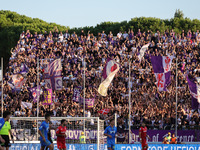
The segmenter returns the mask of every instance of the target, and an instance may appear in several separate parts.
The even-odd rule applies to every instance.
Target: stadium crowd
[[[184,31],[180,34],[176,34],[173,30],[167,30],[161,34],[158,30],[155,34],[151,31],[143,32],[139,29],[136,34],[132,30],[121,32],[114,36],[111,31],[108,35],[103,31],[94,36],[91,32],[86,33],[82,30],[81,35],[75,33],[69,34],[67,30],[65,33],[59,32],[57,28],[52,31],[43,33],[32,33],[28,30],[22,33],[17,43],[16,47],[11,50],[11,55],[8,67],[4,76],[4,110],[9,110],[17,117],[31,117],[36,116],[37,103],[33,103],[32,109],[26,108],[21,108],[21,102],[32,102],[29,89],[36,86],[37,82],[37,58],[41,59],[39,71],[41,90],[45,88],[43,64],[45,61],[54,60],[58,58],[62,58],[63,91],[53,91],[53,103],[50,107],[42,104],[41,100],[39,104],[39,116],[44,116],[45,112],[51,111],[54,116],[60,116],[64,117],[75,116],[83,116],[83,107],[72,100],[73,92],[73,88],[77,86],[83,86],[83,58],[85,58],[86,64],[86,98],[91,98],[95,97],[95,103],[93,108],[87,110],[87,115],[94,117],[100,116],[102,120],[111,116],[116,112],[119,120],[118,123],[128,129],[128,89],[129,57],[131,62],[131,116],[132,120],[131,123],[133,129],[138,129],[140,125],[141,121],[145,120],[149,129],[173,129],[175,122],[176,92],[175,87],[176,66],[174,58],[172,68],[171,84],[167,92],[159,92],[155,84],[156,80],[153,71],[150,59],[151,55],[160,56],[172,55],[178,58],[179,67],[186,62],[185,71],[192,76],[200,77],[200,35],[199,31],[193,32],[189,31]],[[186,78],[182,72],[178,68],[178,129],[193,129],[200,125],[200,111],[191,109],[191,97]],[[101,74],[106,61],[108,57],[116,60],[120,65],[120,70],[113,80],[111,85],[108,90],[108,96],[103,97],[98,94],[97,90],[102,78]],[[26,81],[19,92],[13,90],[8,84],[11,79],[13,74],[19,73],[22,64],[26,64],[29,69]],[[147,43],[150,43],[149,47],[140,63],[138,56],[140,48]],[[111,109],[109,113],[105,115],[98,113],[98,111],[105,108]],[[110,120],[106,120],[107,126]],[[81,94],[83,97],[83,90]]]

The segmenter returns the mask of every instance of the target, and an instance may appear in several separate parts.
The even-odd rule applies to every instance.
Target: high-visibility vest
[[[83,135],[82,134],[79,138],[81,144],[85,144],[86,142],[86,137]]]
[[[169,143],[171,140],[171,136],[168,136],[166,137]]]

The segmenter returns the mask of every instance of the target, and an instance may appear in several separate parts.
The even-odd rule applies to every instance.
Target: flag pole
[[[39,58],[37,58],[37,141],[38,139],[38,127],[39,129],[38,125],[39,111],[39,92],[38,94],[39,90]]]
[[[130,71],[131,73],[130,68],[131,62],[130,61],[130,57],[129,60],[129,144],[131,144],[131,93],[130,89],[131,91],[130,86]]]
[[[85,118],[85,64],[86,66],[85,62],[85,58],[83,58],[84,66],[84,82],[83,80],[84,84],[83,82],[84,90],[84,92],[83,95],[84,93],[83,98],[83,104],[84,118]],[[85,119],[84,120],[84,136],[85,134]]]
[[[177,138],[177,104],[178,98],[177,89],[177,85],[178,83],[177,80],[178,82],[177,78],[178,80],[177,75],[178,77],[177,70],[177,62],[178,58],[176,58],[176,114],[175,127],[175,134]]]
[[[1,90],[2,94],[1,92],[1,97],[2,111],[2,118],[3,116],[3,86],[4,88],[3,83],[3,57],[1,57],[1,76],[2,88],[1,86],[2,90],[1,88],[2,92]]]

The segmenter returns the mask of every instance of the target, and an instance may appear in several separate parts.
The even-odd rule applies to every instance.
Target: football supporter
[[[165,144],[169,144],[169,143],[166,136],[165,138],[164,136],[163,142],[161,143]]]
[[[15,117],[33,117],[37,116],[37,103],[32,103],[32,107],[21,108],[21,101],[30,103],[34,100],[31,96],[30,88],[36,87],[37,79],[37,57],[40,65],[39,74],[40,76],[39,81],[41,88],[40,94],[44,91],[45,83],[44,79],[45,75],[43,65],[45,61],[61,58],[62,62],[62,77],[63,81],[62,90],[58,91],[54,91],[52,96],[53,102],[50,109],[54,116],[59,117],[64,117],[68,116],[75,117],[83,117],[83,107],[73,100],[73,91],[76,86],[83,87],[83,77],[84,69],[82,61],[84,57],[86,62],[85,94],[86,98],[95,98],[94,107],[90,108],[91,117],[99,116],[102,120],[111,116],[116,111],[119,117],[123,118],[124,122],[124,128],[128,129],[128,87],[129,57],[132,56],[131,63],[131,76],[130,80],[132,104],[131,115],[132,129],[139,129],[141,120],[145,119],[149,120],[146,125],[148,129],[174,130],[176,116],[174,99],[176,99],[175,81],[176,69],[175,60],[173,60],[171,71],[171,84],[167,92],[161,92],[157,90],[155,75],[152,68],[151,61],[151,56],[164,56],[171,55],[178,58],[178,99],[180,100],[178,104],[178,130],[185,129],[183,130],[193,129],[198,130],[200,121],[200,112],[191,108],[191,94],[188,88],[188,84],[183,73],[189,73],[189,75],[195,78],[200,76],[200,61],[199,57],[200,45],[200,35],[199,31],[193,33],[190,30],[175,34],[173,30],[157,31],[155,33],[149,30],[147,32],[140,30],[120,31],[119,34],[113,32],[101,31],[95,34],[84,31],[80,34],[73,32],[72,36],[68,31],[61,33],[56,28],[55,31],[50,31],[39,34],[30,32],[29,30],[25,31],[11,51],[11,55],[8,66],[5,70],[3,78],[4,103],[5,109],[13,113]],[[120,65],[120,70],[116,75],[112,83],[108,90],[108,95],[105,97],[100,96],[97,91],[102,79],[102,72],[107,58],[115,59]],[[26,81],[19,90],[15,90],[12,83],[13,76],[24,70],[23,64],[26,64],[27,70]],[[149,49],[144,53],[144,57],[140,61],[138,58],[142,45],[150,43]],[[39,105],[39,116],[43,117],[49,108],[40,102]],[[99,114],[100,110],[107,110],[111,110],[106,114]],[[83,98],[83,88],[80,92],[80,98]],[[183,67],[182,73],[179,69]],[[34,92],[33,96],[37,96]]]
[[[177,137],[176,139],[175,134],[172,134],[172,136],[170,144],[177,144]]]

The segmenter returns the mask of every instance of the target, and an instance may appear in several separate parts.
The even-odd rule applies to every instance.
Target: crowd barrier
[[[200,143],[198,144],[173,144],[175,145],[169,144],[170,145],[162,144],[149,144],[149,149],[147,150],[200,150]],[[40,144],[36,143],[16,143],[14,144],[11,145],[10,150],[40,150]],[[96,145],[97,144],[66,144],[67,148],[67,150],[97,150]],[[116,150],[141,150],[141,145],[139,144],[116,144],[115,149]],[[58,150],[56,143],[55,145],[54,143],[54,150]],[[107,145],[104,145],[104,150],[107,150]]]

